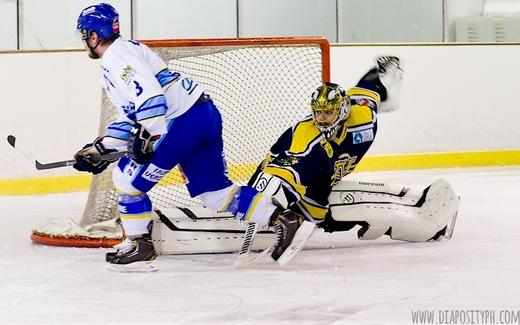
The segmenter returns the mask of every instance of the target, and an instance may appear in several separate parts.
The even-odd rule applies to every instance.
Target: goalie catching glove
[[[99,156],[105,155],[112,152],[116,152],[118,150],[110,149],[106,149],[102,143],[102,138],[97,137],[93,142],[88,144],[84,146],[82,150],[78,151],[74,156],[76,163],[72,167],[79,171],[84,171],[89,172],[94,174],[98,174],[102,172],[107,168],[109,164],[118,159],[109,160],[103,159]]]
[[[130,139],[128,145],[128,152],[131,158],[136,162],[140,164],[145,164],[149,162],[152,157],[154,152],[153,147],[154,143],[160,138],[160,135],[153,136],[140,124],[136,124],[132,129]]]
[[[393,56],[379,56],[376,60],[378,76],[381,84],[383,85],[385,90],[381,100],[380,112],[388,112],[397,110],[399,107],[399,97],[403,76],[403,70],[400,64],[400,58]]]

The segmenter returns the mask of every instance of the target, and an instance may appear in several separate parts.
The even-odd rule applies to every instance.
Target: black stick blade
[[[57,168],[70,166],[77,162],[75,161],[77,160],[70,160],[54,162],[50,163],[42,164],[36,160],[35,163],[36,168],[37,170],[41,170],[52,169]]]
[[[15,147],[16,139],[13,135],[8,135],[7,138],[8,143],[14,148]]]

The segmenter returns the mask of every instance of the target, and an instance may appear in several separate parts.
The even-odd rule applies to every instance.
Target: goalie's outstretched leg
[[[430,217],[437,223],[438,227],[442,227],[432,239],[437,240],[443,237],[451,240],[456,222],[460,202],[460,198],[455,194],[450,184],[443,179],[439,179],[428,187],[425,200],[425,206],[428,210]]]
[[[405,188],[401,191],[390,190],[380,191],[370,190],[349,186],[338,186],[331,196],[331,212],[320,226],[328,232],[348,230],[357,225],[362,226],[358,231],[359,239],[375,239],[387,234],[393,239],[406,241],[417,242],[432,240],[438,240],[444,237],[450,239],[453,233],[460,201],[449,183],[440,178],[422,191],[412,191]]]

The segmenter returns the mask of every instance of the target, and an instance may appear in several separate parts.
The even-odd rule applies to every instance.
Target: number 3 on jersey
[[[136,96],[138,97],[143,91],[143,89],[138,82],[134,80],[133,82],[135,86],[136,90]]]

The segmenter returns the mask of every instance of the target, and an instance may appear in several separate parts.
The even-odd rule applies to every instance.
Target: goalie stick
[[[235,267],[239,267],[246,266],[251,264],[259,258],[263,256],[269,252],[274,246],[274,244],[269,246],[261,252],[255,255],[250,256],[251,248],[253,244],[255,236],[257,232],[260,227],[260,225],[256,223],[248,223],[247,227],[245,231],[243,240],[242,245],[239,252],[234,264]]]
[[[11,135],[8,135],[7,140],[10,145],[21,153],[29,160],[34,161],[37,170],[43,170],[71,166],[76,163],[76,159],[59,161],[48,163],[41,163],[29,152],[21,146],[19,144],[15,136]],[[109,160],[115,160],[127,155],[127,151],[121,152],[112,152],[107,154],[91,157],[94,161]]]

